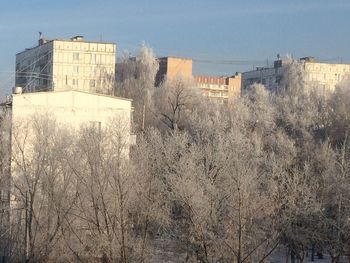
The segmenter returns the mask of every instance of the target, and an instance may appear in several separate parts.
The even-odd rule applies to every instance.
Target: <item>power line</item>
[[[207,64],[211,64],[228,65],[255,65],[266,64],[266,59],[264,60],[255,60],[241,59],[233,60],[235,59],[229,60],[224,60],[206,59],[201,59],[193,58],[195,59],[191,59],[195,62]]]

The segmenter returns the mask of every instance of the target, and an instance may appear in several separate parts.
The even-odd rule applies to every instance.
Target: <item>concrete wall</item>
[[[177,76],[181,76],[186,78],[192,77],[192,59],[178,58],[172,57],[168,57],[167,66],[167,77],[169,78],[173,78]]]
[[[63,91],[61,92],[42,92],[28,93],[13,95],[12,108],[12,141],[17,142],[23,140],[26,136],[26,143],[25,147],[30,153],[32,144],[34,144],[33,140],[37,140],[33,133],[33,127],[31,126],[37,122],[41,123],[41,119],[51,119],[59,125],[59,128],[67,129],[71,132],[79,132],[82,126],[100,129],[104,131],[107,129],[113,129],[115,133],[120,133],[122,140],[125,144],[124,156],[129,156],[129,146],[134,143],[135,139],[132,134],[132,113],[131,100],[97,94],[93,94],[77,91]],[[14,143],[11,148],[14,155],[16,152],[16,148]]]
[[[188,78],[192,77],[192,59],[173,57],[161,57],[163,58],[158,58],[159,65],[159,69],[156,76],[156,85],[158,86],[163,80],[167,79],[171,79],[177,76],[182,77]]]
[[[13,95],[12,110],[12,119],[13,123],[20,122],[37,115],[44,115],[53,116],[59,123],[70,126],[74,128],[79,128],[82,124],[96,121],[100,122],[102,127],[105,127],[115,117],[123,119],[125,127],[131,132],[131,115],[132,113],[131,100],[96,94],[92,94],[76,91],[64,91],[60,92],[43,92],[16,94]]]

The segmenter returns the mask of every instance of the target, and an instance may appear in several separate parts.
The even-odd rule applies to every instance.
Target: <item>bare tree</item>
[[[76,140],[74,157],[67,163],[74,173],[76,183],[76,193],[77,199],[70,213],[69,229],[63,233],[66,244],[70,251],[70,258],[81,261],[89,260],[93,262],[102,260],[104,262],[145,262],[149,256],[150,245],[149,238],[155,227],[163,224],[166,220],[166,209],[161,212],[164,205],[161,197],[164,192],[162,183],[151,169],[152,165],[146,161],[152,158],[142,139],[132,152],[132,159],[129,161],[129,138],[122,126],[123,122],[116,119],[108,126],[100,130],[84,127],[81,131],[81,137]]]
[[[0,113],[0,255],[1,261],[5,262],[11,260],[12,254],[16,249],[15,247],[11,247],[11,243],[10,241],[11,237],[10,224],[10,181],[11,183],[10,174],[10,162],[11,134],[11,122],[9,109],[6,104],[2,106]]]
[[[58,129],[55,121],[44,116],[39,116],[30,120],[14,123],[12,129],[12,172],[13,189],[12,194],[14,198],[11,205],[14,230],[18,227],[19,231],[16,240],[19,246],[23,252],[22,256],[29,262],[36,262],[45,261],[49,259],[61,237],[65,219],[71,209],[75,199],[75,194],[71,187],[74,185],[71,171],[65,167],[67,167],[64,161],[66,156],[69,156],[71,141],[66,136],[67,132]]]
[[[161,87],[156,91],[155,96],[155,102],[156,106],[155,113],[163,124],[164,124],[171,130],[183,129],[184,121],[191,113],[196,111],[196,107],[200,107],[200,99],[202,96],[199,92],[194,83],[192,79],[188,79],[178,76],[172,79],[169,79],[162,83]]]

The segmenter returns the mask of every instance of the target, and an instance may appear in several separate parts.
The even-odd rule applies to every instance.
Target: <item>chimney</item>
[[[84,37],[79,35],[73,37],[72,36],[71,41],[84,41]]]

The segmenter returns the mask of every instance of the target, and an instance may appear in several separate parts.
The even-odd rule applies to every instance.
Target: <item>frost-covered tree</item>
[[[5,261],[9,261],[11,258],[13,253],[15,253],[16,247],[12,246],[10,240],[12,238],[10,224],[10,185],[11,187],[10,169],[11,155],[10,157],[11,139],[11,122],[9,109],[5,106],[2,106],[0,113],[0,257]]]
[[[201,109],[202,97],[195,85],[193,78],[187,78],[180,76],[173,77],[175,78],[165,80],[161,85],[156,91],[154,95],[155,107],[155,114],[157,119],[161,122],[169,129],[175,131],[179,129],[184,129],[185,124],[186,120],[191,114],[199,109]]]
[[[115,95],[128,98],[133,99],[134,113],[134,120],[136,128],[143,130],[148,119],[152,118],[151,112],[153,108],[152,97],[155,87],[155,79],[159,66],[159,64],[152,49],[144,43],[143,43],[140,48],[136,57],[132,57],[128,54],[124,53],[121,63],[118,63],[116,67],[116,82]]]
[[[56,250],[58,244],[62,238],[62,234],[66,229],[66,221],[75,199],[74,187],[75,183],[71,170],[67,166],[66,161],[70,156],[72,142],[68,132],[58,128],[55,120],[40,115],[32,119],[14,123],[12,127],[12,162],[11,173],[12,177],[11,206],[11,231],[13,231],[12,245],[17,248],[17,254],[13,261],[24,259],[28,262],[39,262],[49,260]]]

